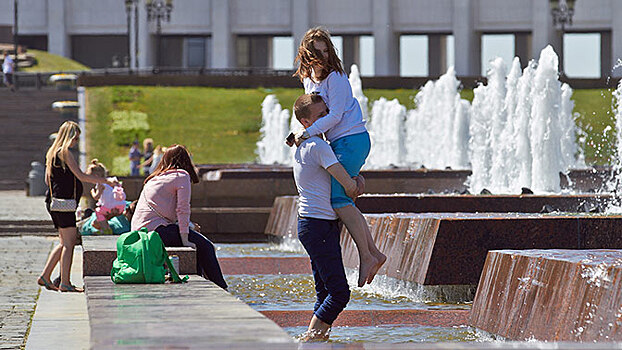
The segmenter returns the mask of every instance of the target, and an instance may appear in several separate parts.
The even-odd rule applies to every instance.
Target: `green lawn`
[[[98,158],[116,174],[121,175],[127,172],[127,147],[114,145],[109,131],[112,121],[108,115],[112,110],[134,110],[146,113],[151,128],[149,134],[156,144],[167,145],[178,142],[185,145],[192,151],[195,163],[229,163],[252,162],[256,159],[255,151],[261,120],[261,103],[267,94],[275,94],[283,107],[290,110],[297,96],[302,93],[302,89],[236,89],[189,87],[102,87],[87,89],[87,133],[89,141],[87,148],[88,156]],[[585,147],[588,163],[607,164],[610,155],[609,140],[602,140],[602,131],[608,125],[613,125],[611,110],[611,92],[606,90],[576,90],[573,95],[578,126],[587,131],[587,141]],[[414,108],[415,90],[388,90],[366,89],[365,93],[371,103],[381,97],[391,99],[396,98],[409,109]],[[471,101],[473,95],[471,90],[464,90],[461,95]]]
[[[34,55],[37,61],[37,62],[34,66],[25,68],[20,68],[21,71],[30,72],[45,72],[68,71],[75,71],[90,70],[90,68],[70,59],[44,51],[29,49],[28,52]]]

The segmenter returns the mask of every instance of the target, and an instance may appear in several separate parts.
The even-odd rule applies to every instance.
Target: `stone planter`
[[[62,118],[67,119],[74,119],[78,117],[79,103],[76,101],[57,101],[52,104],[52,109],[59,112]]]
[[[74,74],[55,74],[49,77],[49,82],[55,86],[57,90],[74,90],[76,87],[77,76]]]

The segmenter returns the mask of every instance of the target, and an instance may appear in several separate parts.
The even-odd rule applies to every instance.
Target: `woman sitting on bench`
[[[196,248],[197,256],[197,273],[213,282],[222,288],[227,290],[227,285],[223,277],[212,242],[200,233],[190,228],[190,213],[191,183],[198,183],[199,179],[187,149],[181,145],[173,145],[167,149],[155,171],[145,179],[144,186],[139,198],[131,223],[131,230],[137,230],[144,227],[151,231],[157,231],[166,247],[175,247],[188,246]]]

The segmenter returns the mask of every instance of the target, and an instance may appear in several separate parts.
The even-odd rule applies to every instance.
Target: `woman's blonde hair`
[[[92,159],[87,168],[87,174],[93,174],[102,177],[106,177],[107,175],[107,171],[106,167],[95,158],[96,159]]]
[[[344,70],[341,61],[338,56],[330,37],[330,33],[324,27],[315,27],[308,30],[305,34],[298,48],[295,63],[299,66],[293,76],[298,76],[301,81],[305,78],[310,77],[314,65],[322,67],[322,73],[318,78],[321,80],[325,79],[333,70],[344,75]],[[315,41],[323,41],[326,45],[328,49],[328,59],[325,60],[322,53],[315,49],[314,44]]]
[[[66,162],[65,155],[68,154],[68,150],[72,142],[81,132],[78,124],[72,121],[65,121],[60,127],[57,133],[57,135],[54,141],[46,153],[46,179],[49,180],[51,175],[51,170],[55,162],[57,156],[60,160],[61,166],[64,170],[66,167]]]

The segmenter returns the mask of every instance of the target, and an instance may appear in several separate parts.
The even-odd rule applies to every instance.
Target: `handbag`
[[[74,175],[74,198],[68,199],[58,198],[52,197],[52,193],[51,178],[49,181],[50,196],[51,198],[50,207],[50,211],[59,212],[75,212],[77,208],[77,201],[75,198],[77,195],[77,190],[76,179]]]

